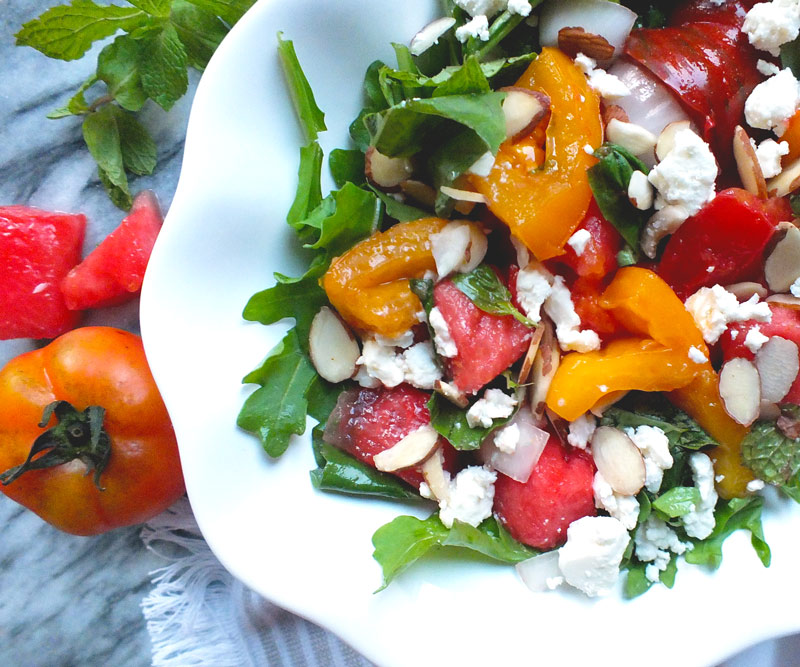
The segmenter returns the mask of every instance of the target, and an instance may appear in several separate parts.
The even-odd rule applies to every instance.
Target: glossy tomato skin
[[[137,195],[130,213],[83,261],[72,269],[61,282],[60,287],[69,310],[79,310],[116,305],[134,298],[141,288],[146,268],[163,220],[156,197],[151,191],[145,191]]]
[[[757,197],[741,189],[731,188],[720,193],[698,213],[686,220],[668,241],[657,269],[658,273],[673,289],[682,300],[701,288],[719,284],[725,285],[745,280],[759,280],[764,250],[774,233],[778,218],[773,212],[774,206],[768,207]]]
[[[87,327],[72,330],[45,347],[14,358],[0,372],[0,472],[23,463],[33,442],[45,430],[38,427],[44,408],[55,400],[69,401],[78,411],[97,404],[106,409],[104,427],[112,442],[111,458],[99,480],[105,491],[98,490],[82,462],[75,461],[43,470],[30,470],[8,485],[0,487],[4,494],[35,512],[47,522],[66,532],[78,535],[94,535],[116,528],[143,522],[164,510],[184,493],[184,483],[174,434],[169,417],[146,362],[141,339],[134,334],[108,327]]]
[[[59,282],[80,259],[86,223],[86,216],[51,212],[23,206],[0,207],[0,340],[19,338],[53,338],[76,326],[78,315],[68,309],[58,286]]]

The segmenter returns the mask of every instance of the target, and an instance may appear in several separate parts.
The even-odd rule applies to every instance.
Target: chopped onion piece
[[[515,416],[508,424],[516,424],[520,431],[520,438],[512,454],[501,452],[494,443],[494,438],[500,429],[494,430],[481,446],[481,455],[485,463],[494,469],[521,483],[525,483],[536,465],[549,438],[549,434],[535,425],[534,419],[530,411],[526,406],[522,406]]]
[[[559,566],[558,549],[543,553],[521,562],[516,565],[516,570],[525,585],[533,592],[543,592],[554,589],[562,583],[564,579]]]

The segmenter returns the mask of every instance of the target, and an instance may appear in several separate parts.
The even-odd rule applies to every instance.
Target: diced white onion
[[[527,587],[534,592],[543,592],[554,589],[564,581],[559,565],[558,550],[552,550],[516,564],[516,571]]]
[[[527,482],[549,438],[549,434],[536,426],[533,416],[527,406],[523,406],[509,423],[517,425],[520,431],[520,438],[512,454],[508,454],[501,451],[494,445],[494,436],[498,433],[497,429],[485,440],[481,448],[481,455],[485,463],[494,469],[521,483]]]

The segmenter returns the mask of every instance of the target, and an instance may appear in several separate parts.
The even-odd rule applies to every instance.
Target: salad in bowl
[[[275,284],[252,296],[244,310],[244,319],[269,324],[293,317],[295,325],[244,382],[260,385],[244,402],[237,424],[258,436],[269,456],[280,457],[313,418],[311,483],[321,492],[381,497],[430,507],[427,519],[401,514],[374,533],[373,544],[386,586],[409,565],[437,548],[465,548],[515,566],[526,584],[537,592],[568,584],[590,596],[606,596],[622,582],[626,597],[638,596],[655,584],[673,585],[679,561],[717,568],[727,536],[744,529],[764,566],[771,561],[761,522],[764,491],[800,501],[800,232],[794,220],[794,192],[800,184],[800,49],[800,6],[790,1],[692,0],[676,4],[587,0],[454,0],[407,44],[393,44],[397,63],[373,62],[364,75],[364,107],[349,127],[352,144],[324,155],[317,136],[326,126],[289,35],[279,37],[278,49],[306,142],[300,149],[297,192],[286,218],[309,265],[302,276],[275,275]],[[337,187],[323,197],[321,173],[326,162]]]

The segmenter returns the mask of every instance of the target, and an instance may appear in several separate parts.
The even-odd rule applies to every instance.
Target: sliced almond
[[[761,402],[759,414],[759,419],[773,421],[777,419],[781,416],[781,411],[778,404],[763,400]]]
[[[477,192],[455,188],[447,186],[441,186],[440,191],[447,196],[457,201],[486,204],[487,200],[485,196]]]
[[[466,408],[469,402],[465,394],[452,384],[446,382],[441,380],[436,380],[434,384],[434,390],[439,393],[460,408]]]
[[[606,136],[608,140],[625,148],[635,155],[642,155],[653,150],[657,142],[657,137],[644,127],[633,123],[623,121],[616,119],[611,119],[606,127]]]
[[[612,104],[605,105],[604,103],[602,110],[602,114],[604,126],[607,127],[610,122],[615,119],[624,123],[629,123],[630,121],[628,114],[621,106]]]
[[[377,151],[374,146],[370,146],[365,153],[365,174],[368,180],[378,187],[386,189],[393,189],[408,179],[413,170],[410,159],[405,157],[389,157]]]
[[[784,227],[785,235],[776,245],[766,260],[764,269],[766,281],[773,292],[786,292],[800,276],[800,229],[791,224]]]
[[[309,332],[309,356],[315,368],[321,377],[330,382],[334,383],[341,382],[353,376],[360,353],[358,342],[350,330],[333,310],[324,305],[312,321]]]
[[[596,60],[608,60],[613,57],[615,49],[605,38],[599,35],[587,32],[581,27],[564,27],[558,31],[558,48],[572,58],[581,53]]]
[[[548,407],[544,407],[544,413],[550,425],[550,428],[545,428],[544,424],[542,428],[555,433],[562,445],[566,446],[571,446],[568,441],[569,435],[569,422],[558,415]]]
[[[741,181],[745,190],[763,199],[767,199],[767,187],[763,172],[752,143],[745,130],[740,126],[735,127],[733,139],[733,153]]]
[[[767,297],[766,301],[781,306],[794,309],[800,309],[800,298],[794,296],[789,294],[774,294]]]
[[[746,281],[732,284],[725,287],[726,291],[730,292],[736,296],[738,301],[742,302],[750,299],[754,294],[758,295],[760,299],[765,299],[768,294],[768,290],[758,283]]]
[[[434,188],[420,181],[410,179],[398,184],[402,193],[416,202],[430,209],[434,209],[436,198],[436,192]]]
[[[438,447],[430,457],[425,461],[421,467],[421,472],[426,483],[430,489],[434,499],[438,501],[448,500],[450,495],[450,486],[448,476],[443,467],[444,461],[443,453],[441,447]]]
[[[754,361],[760,377],[762,401],[777,403],[786,396],[793,384],[800,370],[800,357],[798,353],[798,347],[793,341],[773,335],[758,351]]]
[[[592,437],[591,444],[593,458],[598,470],[616,493],[622,495],[634,495],[639,492],[644,485],[646,477],[645,463],[640,450],[626,434],[617,428],[606,426],[602,426],[597,428]]]
[[[451,28],[457,21],[451,17],[441,17],[429,23],[420,30],[410,41],[409,48],[411,54],[417,56],[423,53],[438,42],[439,38]]]
[[[530,374],[542,338],[544,333],[544,327],[538,326],[534,331],[517,379],[517,384],[522,385],[526,383]]]
[[[800,157],[782,170],[780,174],[768,180],[766,184],[769,196],[782,197],[791,193],[800,188]]]
[[[560,352],[552,326],[548,320],[543,319],[538,328],[544,329],[531,371],[530,406],[532,414],[537,424],[541,425],[544,420],[547,394],[551,383],[560,363]]]
[[[545,116],[550,108],[550,97],[540,92],[520,87],[507,87],[499,89],[506,94],[502,107],[503,113],[505,118],[506,138],[515,141],[520,138],[528,135]]]
[[[678,229],[687,217],[687,212],[682,206],[674,205],[668,205],[654,213],[646,223],[642,233],[641,242],[641,246],[644,253],[652,259],[656,256],[659,242],[665,237]]]
[[[745,426],[751,425],[760,412],[761,395],[759,374],[755,365],[745,358],[735,358],[723,364],[719,377],[719,391],[725,410],[734,421]]]
[[[672,122],[666,125],[659,135],[655,149],[656,156],[661,162],[674,147],[675,143],[675,136],[678,131],[685,129],[691,129],[691,122],[686,120]]]
[[[427,424],[403,437],[398,443],[374,456],[373,461],[376,468],[382,471],[389,472],[409,467],[421,462],[428,457],[435,448],[438,441],[438,434],[431,425]]]

